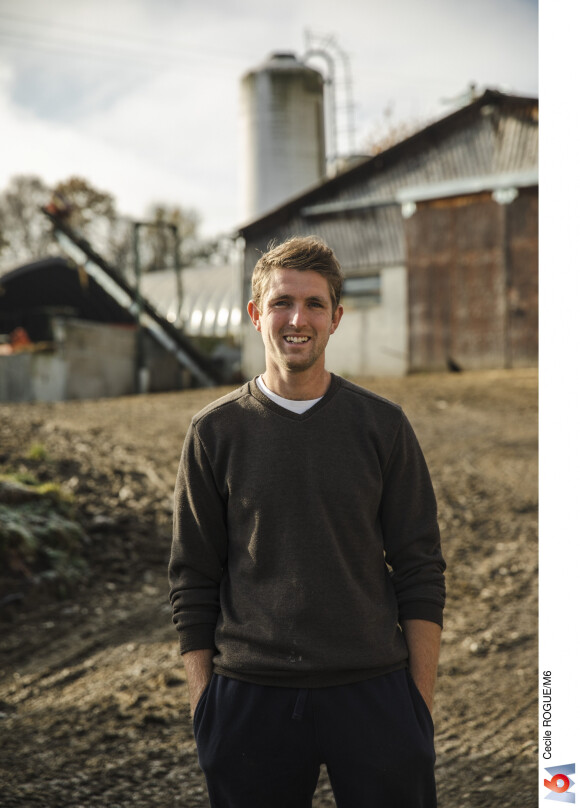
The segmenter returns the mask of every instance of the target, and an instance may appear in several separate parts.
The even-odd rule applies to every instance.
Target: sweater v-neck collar
[[[279,415],[298,421],[302,421],[307,419],[324,407],[334,396],[340,387],[341,378],[332,373],[330,384],[324,396],[311,407],[302,413],[296,413],[278,404],[261,391],[257,383],[257,377],[254,377],[249,383],[249,388],[251,395],[264,405]]]

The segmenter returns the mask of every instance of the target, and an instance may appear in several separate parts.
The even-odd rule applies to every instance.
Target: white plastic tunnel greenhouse
[[[181,307],[178,278],[174,269],[147,273],[142,278],[142,293],[158,311],[177,327],[181,326],[184,333],[192,337],[232,338],[236,343],[239,337],[242,312],[240,271],[235,265],[204,265],[193,268],[185,268],[180,271],[182,291]]]

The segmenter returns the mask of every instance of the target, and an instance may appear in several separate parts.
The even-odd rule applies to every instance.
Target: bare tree
[[[179,260],[181,265],[187,266],[196,262],[200,252],[199,231],[200,215],[193,209],[187,209],[162,203],[153,203],[147,210],[145,219],[149,224],[142,229],[140,240],[141,260],[144,271],[152,271],[174,266],[175,260],[175,236],[177,231],[179,243]]]
[[[32,175],[17,175],[12,178],[7,187],[0,195],[0,256],[2,267],[7,270],[19,264],[36,260],[58,252],[52,233],[51,225],[41,209],[50,200],[51,190],[39,177]]]
[[[370,155],[375,155],[387,149],[408,138],[423,128],[426,124],[424,121],[416,120],[394,122],[394,109],[392,105],[383,110],[383,116],[381,121],[375,124],[374,129],[367,137],[366,142],[366,150]]]
[[[115,197],[110,193],[96,188],[85,178],[74,175],[51,188],[35,175],[13,176],[8,186],[0,195],[0,271],[62,252],[54,237],[52,224],[42,210],[46,206],[60,217],[66,225],[91,244],[94,249],[121,272],[130,275],[134,265],[133,222],[118,213]],[[145,218],[150,225],[140,228],[140,256],[142,270],[147,271],[174,266],[176,257],[176,227],[179,240],[179,262],[183,267],[214,254],[216,244],[201,243],[198,236],[200,217],[195,210],[158,202],[148,208]]]
[[[88,242],[98,253],[123,274],[129,274],[133,264],[132,221],[118,212],[115,197],[110,193],[96,188],[85,179],[78,176],[73,176],[68,179],[60,182],[54,188],[48,209],[79,236]]]
[[[85,179],[78,176],[73,176],[66,180],[60,182],[53,188],[53,198],[60,208],[64,222],[91,244],[93,248],[122,271],[126,271],[131,256],[130,231],[129,221],[118,213],[115,197],[108,192],[96,188]]]
[[[96,221],[106,220],[110,221],[117,217],[116,204],[114,198],[110,193],[96,189],[84,178],[77,176],[73,176],[66,180],[59,182],[54,188],[54,193],[63,198],[70,207],[69,218],[70,225],[76,229],[82,230]]]

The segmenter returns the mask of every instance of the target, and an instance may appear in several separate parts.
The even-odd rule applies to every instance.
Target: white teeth
[[[309,337],[287,336],[285,337],[286,341],[293,343],[303,343],[308,341]]]

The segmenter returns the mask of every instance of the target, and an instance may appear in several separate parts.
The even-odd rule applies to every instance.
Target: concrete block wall
[[[130,328],[63,318],[53,318],[54,349],[41,352],[26,351],[0,357],[0,401],[7,402],[59,401],[73,399],[111,397],[125,395],[135,392],[136,331]]]

